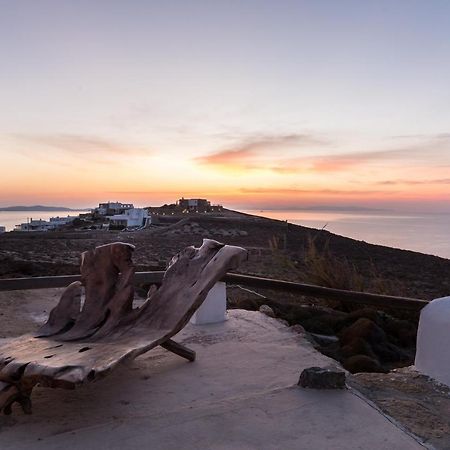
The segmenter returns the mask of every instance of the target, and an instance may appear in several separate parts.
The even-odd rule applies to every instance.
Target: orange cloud
[[[257,155],[255,151],[249,148],[241,148],[243,149],[231,150],[226,150],[215,153],[202,157],[196,158],[196,161],[202,164],[231,168],[248,168],[248,167]]]
[[[303,195],[315,195],[320,196],[324,195],[335,196],[335,195],[342,196],[356,196],[386,194],[396,194],[392,191],[372,190],[356,190],[334,189],[330,189],[326,188],[322,189],[308,189],[286,188],[278,188],[241,188],[240,191],[245,194],[276,195],[290,196]]]
[[[390,180],[385,180],[377,182],[376,184],[383,185],[440,185],[450,185],[450,178],[443,178],[439,179],[432,179],[412,180],[414,179],[408,180],[404,179]]]
[[[354,167],[374,164],[393,165],[436,166],[450,164],[450,134],[442,134],[422,138],[419,142],[400,148],[353,152],[322,153],[323,146],[330,146],[330,142],[320,140],[308,135],[295,134],[284,136],[275,136],[245,141],[231,148],[194,159],[198,163],[221,169],[246,170],[266,170],[281,174],[291,174],[308,171],[312,173],[343,172]],[[300,149],[304,154],[296,157]],[[315,151],[316,155],[311,155],[311,149]]]
[[[290,174],[307,171],[314,172],[329,172],[342,171],[354,166],[377,160],[393,160],[405,156],[405,150],[395,150],[347,153],[339,153],[316,155],[305,155],[292,157],[292,152],[307,149],[309,145],[325,145],[324,142],[300,135],[291,135],[287,136],[275,137],[241,143],[232,149],[227,149],[194,159],[198,163],[221,169],[244,170],[267,170],[282,174]]]
[[[327,142],[310,135],[304,134],[288,134],[290,135],[270,136],[258,136],[252,139],[248,139],[233,147],[194,159],[197,163],[222,169],[243,170],[268,170],[280,173],[292,173],[297,172],[302,169],[298,165],[295,167],[292,166],[293,159],[282,156],[283,152],[320,146],[327,145]]]

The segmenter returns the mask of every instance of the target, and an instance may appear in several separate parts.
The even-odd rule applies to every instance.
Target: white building
[[[205,199],[187,199],[183,198],[179,199],[177,203],[179,207],[183,208],[187,210],[196,210],[200,209],[203,210],[207,210],[209,209],[211,205],[209,201]]]
[[[110,225],[118,226],[126,228],[139,227],[143,227],[151,224],[151,217],[146,209],[140,208],[131,208],[133,209],[128,209],[121,214],[106,217],[110,220]]]
[[[15,226],[15,230],[18,231],[47,231],[54,228],[54,226],[48,221],[47,221],[40,219],[36,220],[30,219],[30,221]]]
[[[66,225],[72,222],[79,217],[75,216],[70,216],[62,217],[56,216],[58,217],[52,217],[49,219],[50,223],[50,224],[54,225],[55,228],[64,225]]]
[[[98,207],[93,210],[93,213],[102,216],[107,216],[118,215],[122,214],[127,210],[135,208],[133,204],[127,204],[119,202],[109,202],[105,203],[100,203]]]
[[[30,221],[15,226],[15,231],[47,231],[56,229],[73,221],[78,217],[74,216],[61,217],[52,217],[47,221],[40,219],[36,220],[30,219]]]

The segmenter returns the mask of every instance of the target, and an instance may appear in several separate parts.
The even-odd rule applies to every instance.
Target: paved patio
[[[395,425],[367,402],[350,390],[334,391],[320,391],[304,389],[296,386],[301,370],[307,367],[329,365],[331,360],[315,351],[307,340],[279,322],[258,312],[231,310],[228,321],[221,324],[202,326],[188,325],[176,338],[197,351],[197,362],[190,363],[162,349],[157,349],[120,368],[102,381],[71,391],[37,388],[33,396],[33,415],[27,417],[16,407],[12,416],[0,416],[0,448],[17,450],[104,449],[255,449],[309,449],[343,449],[412,450],[424,447]]]

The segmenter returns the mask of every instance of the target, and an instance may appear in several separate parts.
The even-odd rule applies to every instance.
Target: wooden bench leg
[[[195,351],[192,350],[183,345],[176,342],[170,339],[168,339],[168,340],[161,344],[161,347],[191,361],[191,362],[195,361],[196,355]]]
[[[15,402],[19,403],[26,414],[31,414],[31,401],[28,393],[20,392],[18,388],[15,385],[0,381],[0,412],[2,411],[7,415],[11,414],[12,410],[12,404]],[[31,395],[31,389],[30,392]]]

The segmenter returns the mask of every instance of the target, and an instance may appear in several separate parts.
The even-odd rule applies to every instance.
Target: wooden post
[[[168,339],[168,340],[161,344],[161,347],[184,358],[185,358],[192,362],[195,361],[196,355],[195,351],[194,351],[183,345],[172,340],[173,339]]]

